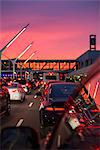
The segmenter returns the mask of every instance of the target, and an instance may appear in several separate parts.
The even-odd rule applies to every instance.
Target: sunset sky
[[[69,0],[71,1],[65,0],[29,0],[0,0],[1,5],[0,12],[0,49],[2,49],[23,27],[29,23],[30,24],[25,32],[8,48],[3,52],[3,55],[5,55],[9,57],[10,58],[14,58],[18,56],[25,48],[30,42],[34,41],[32,48],[31,47],[29,51],[25,52],[27,53],[21,58],[26,60],[33,51],[38,50],[37,54],[33,57],[31,58],[36,59],[75,59],[87,50],[89,49],[89,35],[92,34],[96,34],[97,38],[97,50],[100,50],[100,1],[98,0],[88,0],[90,1],[84,0]],[[2,59],[5,59],[5,57],[6,56],[2,56]]]

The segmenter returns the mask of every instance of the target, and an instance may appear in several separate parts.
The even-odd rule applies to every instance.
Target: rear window
[[[76,85],[74,84],[65,84],[67,85],[63,84],[58,84],[60,85],[52,85],[51,88],[51,95],[53,99],[53,97],[56,98],[62,98],[60,97],[64,98],[67,97],[67,96],[72,94],[72,93],[76,87]]]
[[[51,76],[47,75],[46,78],[48,80],[56,80],[58,78],[55,76]]]

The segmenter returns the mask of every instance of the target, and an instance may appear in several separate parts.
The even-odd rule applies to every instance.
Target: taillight
[[[45,108],[45,110],[50,111],[64,111],[66,109],[62,108],[58,108],[49,107]]]
[[[48,90],[45,90],[44,93],[46,96],[48,94]]]
[[[46,82],[44,82],[44,85],[46,85]]]
[[[12,84],[13,83],[8,83],[8,86],[11,86]]]
[[[41,85],[42,84],[45,82],[41,81]]]
[[[30,84],[26,83],[26,87],[27,86]]]
[[[6,94],[2,91],[0,91],[0,96],[4,96]]]
[[[18,90],[14,90],[11,92],[18,92]]]

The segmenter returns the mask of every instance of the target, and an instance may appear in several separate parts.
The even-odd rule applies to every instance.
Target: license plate
[[[74,129],[79,126],[80,126],[80,122],[79,121],[77,118],[70,117],[69,121],[68,121],[70,125],[72,128],[73,129]]]

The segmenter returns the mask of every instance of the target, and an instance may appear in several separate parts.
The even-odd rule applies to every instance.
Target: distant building
[[[78,61],[77,70],[70,73],[70,75],[74,75],[77,74],[75,75],[82,74],[87,74],[89,69],[91,66],[89,65],[91,65],[98,59],[100,59],[100,50],[96,50],[96,35],[90,35],[89,38],[90,36],[89,50],[88,50],[83,54],[76,59],[77,63]]]
[[[93,34],[89,36],[89,41],[90,39],[89,44],[89,50],[87,51],[76,59],[79,63],[78,69],[80,69],[88,66],[94,63],[97,58],[100,57],[100,50],[96,50],[96,35],[93,35]]]
[[[87,51],[76,59],[79,63],[78,69],[80,69],[88,66],[94,63],[97,58],[100,58],[100,50],[89,50]]]

